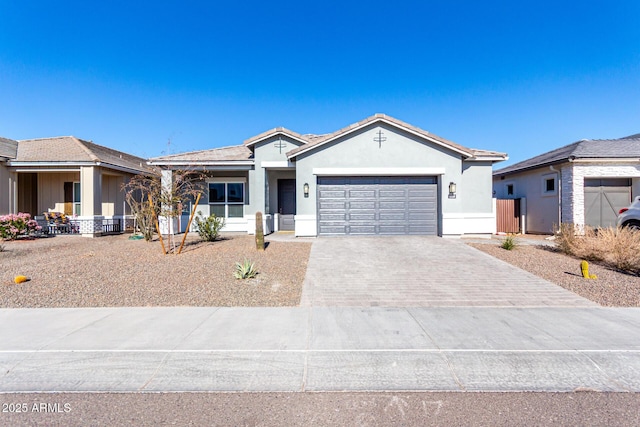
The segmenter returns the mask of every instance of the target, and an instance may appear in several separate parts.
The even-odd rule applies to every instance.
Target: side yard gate
[[[517,233],[521,232],[521,225],[520,198],[516,199],[496,199],[496,206],[497,232],[512,233]]]

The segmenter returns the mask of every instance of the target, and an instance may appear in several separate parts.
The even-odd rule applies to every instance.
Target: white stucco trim
[[[294,215],[295,225],[295,237],[313,237],[317,236],[317,215]]]
[[[494,212],[488,213],[443,213],[442,220],[442,233],[443,237],[459,237],[463,235],[484,235],[489,236],[496,233],[496,217]]]
[[[247,231],[248,234],[255,235],[256,229],[255,223],[255,219],[256,215],[254,214],[252,215],[245,215],[243,220],[244,222],[245,228],[241,230],[232,230],[235,231]],[[263,232],[265,235],[273,233],[272,227],[273,223],[273,219],[271,214],[263,214]]]
[[[313,168],[311,174],[323,176],[400,176],[423,175],[431,176],[436,175],[445,175],[445,168],[441,167],[419,168],[383,168]]]
[[[260,165],[263,168],[291,168],[295,169],[295,164],[289,161],[284,160],[286,161],[262,161]]]

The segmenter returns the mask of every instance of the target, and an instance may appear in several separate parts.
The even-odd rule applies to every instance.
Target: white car
[[[636,230],[640,230],[640,196],[637,196],[629,207],[620,209],[618,214],[617,223],[617,227],[628,227]]]

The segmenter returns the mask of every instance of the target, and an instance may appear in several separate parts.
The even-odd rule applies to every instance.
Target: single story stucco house
[[[73,218],[75,227],[72,231],[89,237],[96,236],[108,231],[122,231],[127,221],[133,222],[121,186],[134,175],[142,173],[149,174],[151,170],[144,159],[71,136],[58,137],[16,141],[0,138],[0,207],[0,214],[24,212],[35,218],[42,217],[44,212],[59,212]]]
[[[255,233],[255,213],[263,212],[265,231],[291,230],[298,236],[377,234],[412,234],[450,236],[471,235],[488,235],[496,231],[495,203],[492,198],[492,165],[507,158],[505,153],[467,148],[384,114],[378,114],[327,135],[300,134],[284,128],[276,128],[250,138],[240,145],[151,158],[148,165],[163,169],[162,175],[165,186],[171,183],[173,171],[183,169],[201,170],[207,173],[207,189],[197,209],[206,216],[213,213],[226,219],[225,230]],[[187,222],[184,218],[177,227],[183,232]]]
[[[494,196],[500,199],[521,199],[521,213],[525,219],[525,232],[530,233],[551,234],[560,223],[570,223],[580,226],[604,227],[615,226],[619,209],[628,206],[634,197],[640,194],[640,133],[623,138],[599,140],[581,140],[498,170],[493,173]]]

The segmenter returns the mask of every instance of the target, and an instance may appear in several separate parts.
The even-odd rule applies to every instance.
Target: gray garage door
[[[616,227],[617,214],[620,209],[629,205],[631,201],[631,184],[630,179],[622,178],[611,178],[607,179],[584,179],[585,224],[594,227]]]
[[[347,235],[404,234],[437,235],[438,231],[437,210],[437,177],[318,177],[318,231],[320,235]]]

